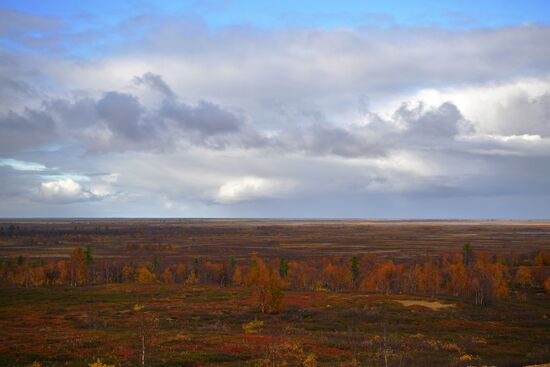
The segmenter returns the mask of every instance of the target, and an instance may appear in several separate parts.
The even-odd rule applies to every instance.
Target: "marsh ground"
[[[364,366],[429,366],[455,366],[478,365],[519,366],[550,361],[550,296],[541,289],[512,290],[510,299],[485,307],[477,307],[452,297],[432,298],[352,292],[285,292],[283,312],[275,315],[259,313],[250,290],[243,288],[173,284],[109,284],[74,288],[63,286],[30,288],[0,287],[0,366],[26,366],[37,360],[44,366],[85,366],[97,358],[122,366],[138,366],[141,351],[140,336],[145,329],[147,366],[254,366],[262,359],[279,357],[295,361],[312,352],[321,366],[357,365]],[[155,257],[161,264],[201,257],[213,260],[234,257],[240,262],[255,253],[266,258],[306,259],[319,257],[375,254],[398,262],[425,255],[433,257],[460,250],[465,242],[470,242],[475,250],[503,255],[532,253],[550,249],[550,222],[429,222],[224,220],[99,220],[7,221],[0,223],[0,261],[22,256],[32,261],[66,259],[77,245],[91,245],[97,261],[148,261]],[[249,333],[242,326],[255,320],[263,321],[263,326]],[[420,302],[438,302],[454,306],[434,309]],[[145,306],[143,311],[134,311],[136,303]]]
[[[93,247],[95,256],[101,258],[131,258],[137,255],[127,249],[133,245],[166,245],[163,249],[152,250],[168,260],[184,257],[205,256],[214,259],[227,257],[248,258],[254,251],[263,257],[305,258],[372,253],[398,261],[421,255],[436,255],[446,252],[459,251],[465,242],[471,242],[476,250],[498,254],[521,253],[543,250],[550,251],[550,222],[482,221],[382,221],[340,220],[336,221],[318,220],[244,220],[138,219],[118,220],[97,219],[93,220],[38,220],[0,221],[0,259],[21,255],[29,257],[46,258],[68,257],[75,245],[89,245]]]
[[[320,366],[331,366],[356,361],[365,366],[384,366],[386,357],[390,366],[454,366],[479,365],[517,366],[550,361],[550,298],[547,294],[531,293],[528,301],[510,301],[483,308],[476,307],[451,299],[438,299],[439,303],[453,303],[454,307],[437,310],[417,305],[405,306],[399,302],[412,297],[376,295],[359,292],[287,292],[284,311],[276,315],[260,315],[248,290],[209,286],[185,287],[177,285],[138,285],[125,284],[69,289],[0,289],[0,366],[23,366],[39,360],[45,366],[85,366],[98,357],[121,366],[139,365],[140,352],[141,313],[133,310],[135,304],[144,304],[147,366],[232,366],[253,365],[276,349],[283,355],[289,354],[293,348],[300,348],[304,354],[315,353]],[[265,324],[254,333],[245,332],[242,325],[259,319]]]

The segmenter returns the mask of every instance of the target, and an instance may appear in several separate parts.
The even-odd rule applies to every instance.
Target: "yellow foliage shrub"
[[[441,345],[444,350],[453,351],[461,352],[459,351],[461,350],[460,348],[457,344],[453,343],[445,343]]]
[[[307,356],[302,363],[303,367],[317,367],[317,362],[315,354],[311,353],[307,355]]]
[[[260,320],[253,320],[252,322],[246,323],[242,325],[242,329],[246,332],[245,333],[251,334],[252,333],[256,333],[264,326],[264,322]]]
[[[185,280],[185,284],[189,285],[193,285],[198,284],[199,280],[194,271],[191,271],[186,281]]]
[[[156,277],[150,270],[145,267],[140,267],[137,271],[137,282],[141,284],[147,284],[154,283],[158,282]]]
[[[101,359],[97,359],[97,361],[89,364],[89,367],[116,367],[113,365],[109,365],[104,363],[99,360]]]

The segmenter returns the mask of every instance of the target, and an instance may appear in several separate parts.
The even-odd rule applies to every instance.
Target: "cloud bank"
[[[0,74],[0,216],[145,216],[432,217],[450,218],[471,217],[537,218],[550,216],[550,79],[550,26],[524,25],[488,29],[448,30],[437,28],[283,28],[225,27],[214,31],[200,21],[173,17],[140,17],[127,19],[113,29],[119,41],[87,50],[94,56],[73,56],[70,51],[108,36],[99,32],[85,35],[65,27],[59,19],[2,10]]]

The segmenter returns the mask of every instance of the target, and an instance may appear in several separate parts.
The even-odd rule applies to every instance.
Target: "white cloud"
[[[230,180],[221,185],[218,191],[215,199],[218,203],[229,204],[238,202],[276,197],[286,192],[291,189],[292,185],[288,182],[257,177],[244,177],[242,178]]]
[[[0,101],[0,155],[25,160],[0,160],[0,195],[28,197],[47,203],[73,203],[83,209],[89,201],[110,198],[90,206],[103,212],[148,213],[155,206],[168,213],[234,214],[243,207],[256,207],[262,214],[261,206],[279,205],[292,214],[297,200],[336,201],[357,195],[399,195],[406,199],[420,195],[486,195],[499,193],[548,197],[550,142],[550,70],[549,27],[534,25],[469,31],[432,29],[280,29],[267,31],[250,28],[208,31],[174,19],[151,23],[142,39],[136,34],[132,44],[121,43],[115,52],[105,49],[92,60],[77,60],[54,52],[29,55],[4,49],[7,62],[0,67],[0,82],[11,88]],[[332,205],[313,212],[330,216]],[[66,214],[73,205],[65,205],[59,210]]]
[[[104,175],[100,176],[100,179],[105,182],[109,184],[113,184],[117,183],[120,177],[120,174],[118,173],[110,173],[112,174]]]
[[[96,185],[91,185],[89,191],[96,197],[105,197],[113,194],[111,186],[98,184]]]
[[[79,183],[69,178],[66,179],[63,179],[54,181],[42,182],[38,190],[37,195],[38,200],[50,203],[59,204],[64,204],[83,201],[94,200],[98,200],[109,193],[100,189],[87,190]]]
[[[382,116],[388,117],[405,101],[421,101],[430,107],[436,107],[447,101],[451,101],[461,112],[465,119],[472,122],[479,134],[521,135],[526,134],[550,134],[550,76],[546,74],[538,77],[520,78],[514,78],[497,82],[471,83],[460,86],[421,89],[410,94],[403,94],[399,93],[390,100],[378,107]]]

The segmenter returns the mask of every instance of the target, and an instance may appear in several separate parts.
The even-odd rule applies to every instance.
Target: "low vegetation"
[[[272,256],[253,253],[249,256],[198,256],[178,249],[179,256],[161,257],[164,248],[131,250],[134,256],[110,257],[92,245],[84,243],[73,247],[68,255],[55,258],[20,255],[4,258],[0,263],[0,366],[319,366],[461,366],[484,365],[517,366],[550,362],[550,253],[544,250],[503,253],[472,243],[462,243],[459,251],[447,251],[397,258],[366,250],[364,254],[313,256],[293,256],[293,251]],[[4,239],[3,244],[24,242],[15,235]]]

